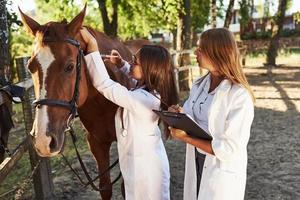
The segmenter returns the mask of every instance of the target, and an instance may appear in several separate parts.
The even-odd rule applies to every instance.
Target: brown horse
[[[35,38],[35,45],[33,53],[28,65],[34,84],[35,94],[37,99],[47,99],[58,100],[68,102],[72,100],[74,96],[78,48],[71,43],[65,40],[69,38],[80,42],[80,48],[86,51],[86,46],[79,32],[82,27],[85,14],[85,7],[69,24],[65,21],[61,22],[49,22],[44,25],[41,25],[26,15],[20,10],[22,18],[24,24]],[[86,70],[86,65],[83,60],[80,73],[79,95],[77,103],[79,116],[81,121],[88,132],[87,139],[91,150],[98,164],[99,174],[109,167],[109,152],[112,142],[116,140],[114,120],[118,107],[114,104],[103,97],[92,85]],[[36,112],[34,124],[31,133],[33,137],[33,142],[36,150],[40,156],[47,157],[55,156],[62,151],[64,143],[65,135],[64,131],[67,126],[67,122],[70,115],[70,110],[63,106],[40,103],[36,108]],[[123,58],[127,60],[131,59],[131,53],[124,45],[116,39],[111,38],[102,33],[89,29],[90,32],[94,35],[98,42],[99,52],[107,54],[113,49],[118,50]],[[105,63],[111,77],[115,80],[120,81],[127,87],[129,83],[126,78],[114,70]],[[100,192],[103,200],[111,199],[112,193],[112,187],[110,185],[108,189]],[[110,181],[109,173],[106,174],[100,178],[100,187],[109,185]]]
[[[125,44],[128,49],[129,47],[130,52],[133,54],[134,54],[139,50],[142,45],[152,45],[153,43],[146,39],[135,39],[133,40],[129,40],[124,42],[124,44]]]

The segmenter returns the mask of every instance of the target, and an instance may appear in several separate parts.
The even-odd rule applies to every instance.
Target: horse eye
[[[73,64],[71,64],[67,65],[67,67],[63,70],[66,72],[71,72],[73,70],[74,66]]]

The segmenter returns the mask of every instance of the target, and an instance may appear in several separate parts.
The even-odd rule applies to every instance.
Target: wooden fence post
[[[51,200],[56,199],[54,192],[54,186],[52,181],[51,168],[49,160],[47,158],[43,158],[37,155],[32,145],[31,139],[29,139],[29,148],[28,146],[30,160],[32,169],[36,165],[39,159],[41,159],[40,165],[35,174],[33,178],[34,187],[35,193],[35,199],[42,200]],[[34,109],[32,106],[32,102],[34,99],[34,88],[30,88],[26,93],[24,97],[24,101],[22,105],[23,107],[23,113],[24,117],[26,134],[28,135],[31,130],[34,118]],[[27,79],[31,78],[30,74],[27,70],[26,67],[29,57],[20,58],[16,59],[16,64],[19,81],[23,81]]]

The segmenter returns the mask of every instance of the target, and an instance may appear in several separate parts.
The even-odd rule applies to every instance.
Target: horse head
[[[33,140],[34,147],[40,156],[47,157],[56,155],[63,150],[65,135],[65,131],[68,126],[69,121],[74,117],[74,111],[75,107],[83,105],[87,98],[88,88],[88,81],[86,77],[86,67],[82,52],[86,47],[81,37],[80,32],[85,15],[86,6],[69,24],[65,21],[59,22],[49,22],[43,25],[40,24],[25,14],[20,10],[22,21],[29,31],[35,38],[33,52],[27,66],[31,74],[33,80],[36,102],[35,117],[31,133]]]

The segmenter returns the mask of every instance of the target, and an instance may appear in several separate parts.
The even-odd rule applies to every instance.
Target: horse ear
[[[36,33],[39,29],[41,25],[37,22],[22,12],[22,11],[18,6],[19,12],[20,12],[22,21],[25,26],[30,33],[35,36]]]
[[[82,27],[84,18],[85,17],[86,9],[86,3],[82,11],[67,25],[68,29],[68,32],[72,35],[76,35]]]

